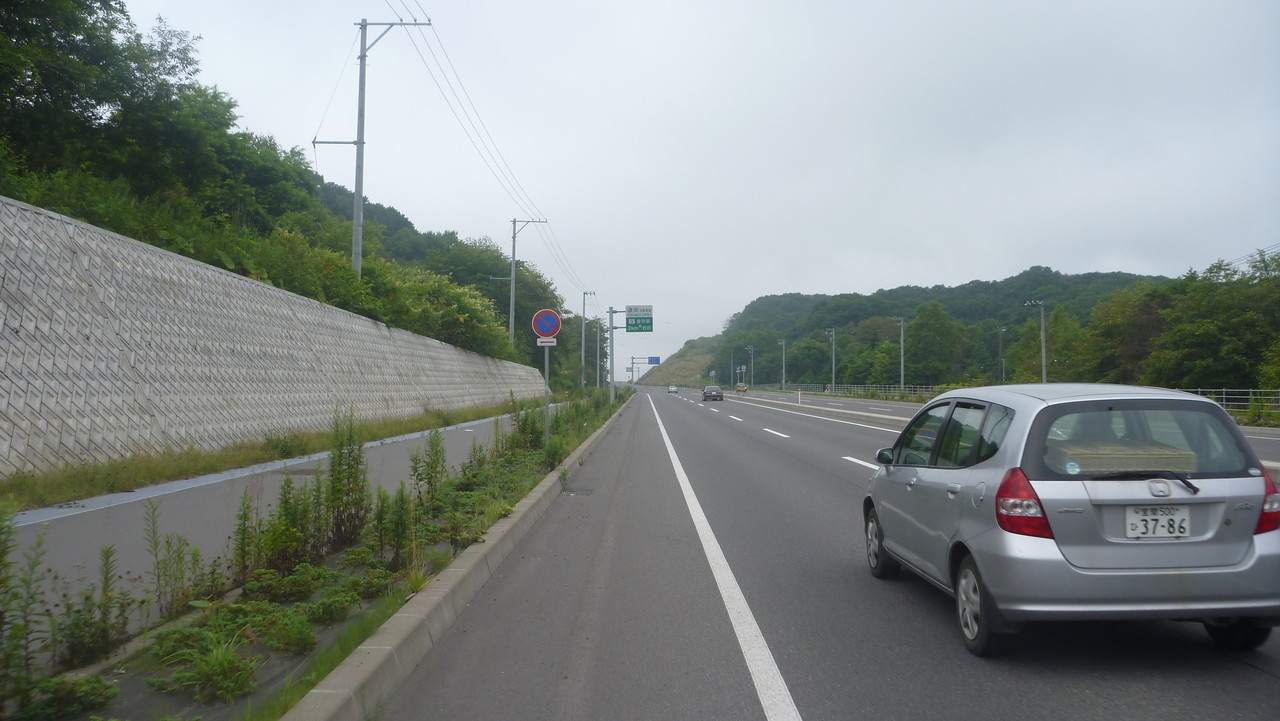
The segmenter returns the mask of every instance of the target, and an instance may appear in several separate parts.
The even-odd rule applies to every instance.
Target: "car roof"
[[[1089,383],[1042,383],[979,387],[958,389],[939,395],[938,399],[953,397],[974,398],[1011,406],[1040,405],[1049,405],[1057,403],[1126,398],[1169,399],[1198,401],[1213,403],[1209,399],[1187,392],[1155,387]]]

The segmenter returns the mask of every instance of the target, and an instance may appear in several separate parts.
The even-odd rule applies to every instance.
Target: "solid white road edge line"
[[[873,470],[876,470],[880,467],[876,464],[870,463],[853,457],[845,456],[843,459],[863,466]]]
[[[764,431],[783,438],[790,438],[791,436],[778,432],[768,428],[763,428]]]
[[[650,403],[689,511],[729,616],[767,719],[771,721],[800,721],[801,717],[780,671],[704,513],[651,398]]]

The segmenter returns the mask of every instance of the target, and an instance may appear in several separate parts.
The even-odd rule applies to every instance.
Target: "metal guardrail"
[[[1230,414],[1256,422],[1265,419],[1280,420],[1280,389],[1233,389],[1211,388],[1183,388],[1179,390],[1207,397],[1222,405]],[[937,386],[857,385],[836,384],[833,389],[835,395],[865,397],[923,402],[940,392]],[[788,391],[800,390],[806,393],[824,394],[829,392],[829,384],[788,384],[784,387],[771,384],[757,387],[764,389],[772,389]]]
[[[1280,389],[1218,389],[1184,388],[1180,390],[1210,398],[1224,407],[1228,412],[1238,415],[1263,417],[1267,415],[1280,416]]]

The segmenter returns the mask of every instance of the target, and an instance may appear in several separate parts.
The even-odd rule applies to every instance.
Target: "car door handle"
[[[906,481],[906,486],[910,489],[914,487],[919,480],[913,476]]]
[[[961,484],[956,483],[946,485],[946,491],[949,496],[952,497],[956,496],[961,490],[962,488]]]

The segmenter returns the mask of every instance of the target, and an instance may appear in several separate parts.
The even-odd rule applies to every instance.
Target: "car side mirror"
[[[883,448],[878,450],[875,457],[877,462],[882,465],[892,465],[894,461],[893,449],[891,448]]]

